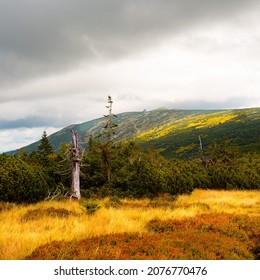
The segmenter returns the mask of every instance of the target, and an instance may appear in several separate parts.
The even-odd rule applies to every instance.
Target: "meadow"
[[[175,197],[168,195],[163,195],[154,199],[130,199],[108,198],[78,202],[69,200],[51,201],[43,201],[35,204],[25,205],[19,205],[7,203],[0,203],[0,259],[4,260],[21,259],[258,259],[260,255],[260,191],[232,191],[200,190],[196,189],[189,195],[182,195]]]

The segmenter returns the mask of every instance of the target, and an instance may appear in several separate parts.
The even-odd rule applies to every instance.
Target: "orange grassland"
[[[148,199],[109,199],[95,200],[96,204],[100,206],[92,215],[88,214],[84,205],[80,202],[66,200],[58,201],[46,201],[31,205],[0,204],[0,259],[140,259],[260,259],[260,191],[228,191],[196,190],[190,195],[181,195],[176,198],[166,195],[152,200]]]

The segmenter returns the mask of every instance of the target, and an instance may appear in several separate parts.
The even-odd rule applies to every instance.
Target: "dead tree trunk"
[[[200,146],[199,144],[199,149],[201,153],[202,154],[203,154],[203,150],[202,141],[200,135],[199,136],[199,140]]]
[[[71,151],[72,171],[72,198],[79,199],[81,198],[80,189],[80,162],[81,162],[79,149],[78,138],[78,133],[73,131],[72,132],[72,146]]]
[[[200,135],[199,136],[199,156],[202,163],[205,168],[207,169],[207,161],[204,155],[202,141]]]

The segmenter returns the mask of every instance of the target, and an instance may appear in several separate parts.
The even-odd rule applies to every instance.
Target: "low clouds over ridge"
[[[39,128],[52,127],[51,131],[73,123],[81,122],[104,115],[107,95],[111,94],[115,101],[114,105],[115,113],[147,109],[148,110],[163,106],[178,108],[236,108],[260,106],[260,53],[260,23],[258,12],[260,5],[259,0],[160,0],[74,0],[22,0],[4,1],[0,0],[0,143],[2,134],[9,141],[2,145],[2,151],[17,147],[17,133],[12,132],[8,137],[9,129],[28,128],[31,140],[35,128],[35,139],[39,139]],[[19,145],[23,142],[19,137]]]

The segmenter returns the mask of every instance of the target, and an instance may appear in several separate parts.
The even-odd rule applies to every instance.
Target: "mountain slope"
[[[233,142],[241,147],[242,151],[249,151],[260,152],[260,108],[245,109],[237,110],[172,110],[163,108],[147,112],[131,112],[119,114],[114,121],[118,126],[115,132],[114,141],[119,141],[134,138],[145,148],[150,148],[162,149],[161,154],[168,157],[174,157],[178,156],[187,157],[198,152],[198,138],[200,135],[204,145],[206,146],[214,139],[222,139],[227,136]],[[57,152],[62,143],[70,143],[71,139],[71,130],[77,130],[80,136],[80,141],[85,142],[91,134],[94,137],[100,134],[106,122],[106,118],[100,118],[79,124],[71,125],[49,136],[49,140]],[[26,152],[30,153],[38,148],[39,141],[24,148]]]
[[[208,146],[214,139],[220,141],[225,138],[228,138],[234,144],[239,146],[241,151],[246,152],[260,152],[260,108],[253,108],[255,109],[231,110],[220,111],[208,114],[202,114],[197,116],[193,115],[189,115],[179,120],[172,120],[166,124],[146,133],[140,134],[138,138],[142,146],[162,149],[161,154],[167,157],[188,157],[198,153],[199,135],[201,138],[204,146]]]

